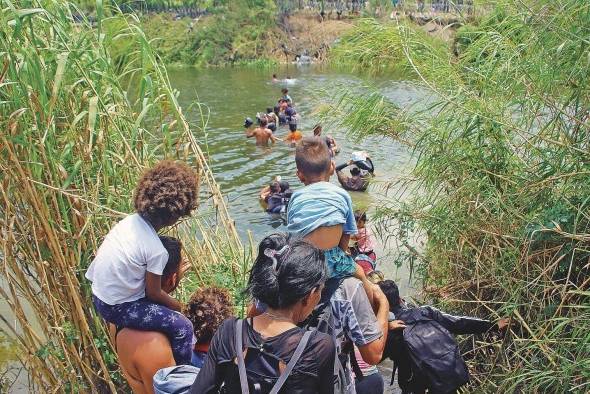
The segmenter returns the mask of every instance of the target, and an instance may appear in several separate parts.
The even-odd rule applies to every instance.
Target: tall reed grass
[[[202,200],[198,213],[173,229],[184,241],[188,258],[193,264],[192,285],[218,280],[221,274],[227,286],[239,287],[248,260],[229,214],[223,197],[200,147],[204,137],[201,129],[188,124],[176,99],[177,93],[171,87],[165,71],[135,19],[125,17],[119,31],[109,36],[104,34],[104,24],[120,17],[116,9],[105,10],[101,1],[97,2],[95,27],[73,16],[80,14],[74,4],[59,0],[5,1],[0,14],[0,224],[0,251],[2,276],[7,285],[0,288],[0,295],[11,306],[12,316],[2,316],[10,335],[16,339],[19,359],[29,373],[32,390],[43,392],[114,392],[123,384],[117,372],[116,360],[102,322],[91,306],[89,286],[83,275],[96,249],[109,228],[126,213],[132,210],[132,192],[141,171],[163,157],[187,161],[200,173]],[[133,41],[124,62],[114,63],[110,49],[118,40]]]
[[[408,261],[420,263],[426,292],[445,307],[494,318],[509,314],[514,324],[505,339],[492,345],[477,341],[471,362],[474,392],[588,392],[590,388],[590,169],[588,160],[590,124],[590,3],[582,0],[527,1],[497,0],[494,10],[479,23],[458,30],[453,52],[444,52],[406,25],[379,25],[371,21],[350,34],[333,56],[377,72],[402,67],[414,81],[432,92],[435,102],[403,111],[377,95],[345,98],[339,107],[346,108],[348,123],[359,137],[368,134],[386,135],[407,142],[415,152],[413,197],[403,202],[393,199],[381,212],[381,224],[391,234],[404,238],[413,230],[428,239],[423,251],[408,251]]]

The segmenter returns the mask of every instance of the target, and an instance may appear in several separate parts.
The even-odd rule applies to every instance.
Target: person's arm
[[[153,302],[167,307],[171,309],[177,311],[181,311],[182,305],[179,301],[172,297],[162,290],[161,285],[161,276],[148,271],[146,274],[146,289],[145,291],[147,299]]]
[[[337,178],[340,184],[344,187],[346,186],[348,178],[342,171],[336,170],[336,172]]]
[[[246,131],[246,137],[249,138],[254,137],[255,135],[255,128],[254,130]]]
[[[387,298],[378,286],[375,286],[373,294],[374,300],[378,308],[376,315],[378,325],[382,333],[381,337],[367,344],[361,346],[357,346],[363,359],[367,364],[374,365],[378,364],[381,361],[387,339],[389,324],[388,320],[389,312],[389,304]]]
[[[279,139],[275,136],[273,135],[272,131],[271,131],[267,129],[268,131],[269,138],[271,139],[272,143],[275,143],[279,141]]]
[[[350,165],[350,162],[346,163],[344,163],[337,166],[335,169],[337,172],[342,170]]]
[[[349,250],[349,243],[351,236],[350,234],[345,234],[343,233],[340,239],[339,246],[343,251],[348,252]]]
[[[445,313],[431,306],[426,306],[425,308],[428,312],[431,318],[439,323],[453,334],[473,334],[484,333],[494,329],[498,329],[498,324],[491,321],[477,318],[464,316],[456,316]]]

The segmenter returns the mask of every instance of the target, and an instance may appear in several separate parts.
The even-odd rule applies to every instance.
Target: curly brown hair
[[[213,287],[203,288],[195,291],[188,302],[184,307],[182,313],[193,323],[195,338],[199,344],[209,343],[218,328],[224,320],[234,315],[232,298],[228,291],[223,288]]]
[[[181,217],[190,215],[191,211],[197,207],[198,203],[199,182],[198,173],[185,164],[172,161],[164,160],[145,172],[139,181],[135,193],[134,202],[135,210],[155,227],[159,228],[172,225],[178,221]]]

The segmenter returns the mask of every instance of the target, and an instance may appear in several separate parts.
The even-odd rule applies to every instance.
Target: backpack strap
[[[298,345],[286,368],[280,376],[278,380],[273,387],[269,394],[277,394],[291,373],[297,362],[300,358],[302,354],[305,349],[311,335],[312,331],[306,331],[303,336]]]
[[[398,361],[394,361],[393,363],[392,374],[390,384],[390,386],[393,385],[394,381],[395,374],[398,367],[397,362]]]
[[[244,359],[243,352],[243,319],[238,319],[236,323],[235,344],[236,351],[237,355],[237,361],[238,365],[239,377],[241,388],[242,394],[249,394],[249,389]]]

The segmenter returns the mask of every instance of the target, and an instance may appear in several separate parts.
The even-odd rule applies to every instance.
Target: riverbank
[[[207,14],[194,17],[181,16],[176,13],[150,13],[140,16],[140,23],[148,39],[152,41],[156,52],[166,64],[203,67],[208,66],[256,64],[261,65],[289,64],[295,62],[298,56],[308,57],[304,62],[323,63],[329,60],[329,51],[364,18],[360,15],[349,15],[340,19],[333,16],[320,17],[317,12],[303,10],[279,17],[273,13],[265,13],[260,17],[253,18],[231,14]],[[446,42],[452,42],[456,29],[462,25],[455,15],[436,13],[395,12],[387,15],[367,18],[389,23],[397,23],[401,21],[417,26],[429,35]]]

